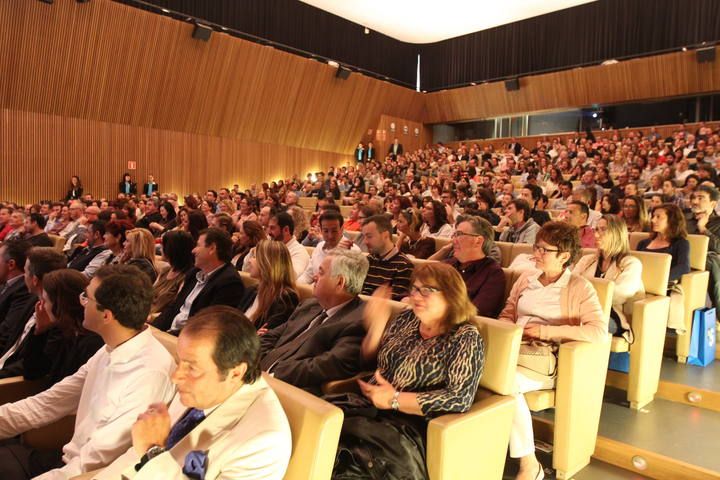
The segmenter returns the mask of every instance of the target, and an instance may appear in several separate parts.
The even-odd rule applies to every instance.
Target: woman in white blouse
[[[430,200],[425,202],[422,210],[423,224],[420,233],[422,237],[443,238],[451,238],[454,231],[453,227],[449,223],[446,209],[443,203],[437,200]]]
[[[644,297],[644,286],[642,280],[642,264],[637,258],[629,255],[628,231],[625,222],[619,217],[615,215],[603,215],[599,221],[595,233],[599,252],[583,256],[573,269],[573,273],[589,278],[603,278],[613,281],[615,285],[613,293],[613,307],[609,321],[609,332],[615,336],[622,336],[629,342],[633,342],[633,334],[626,314],[632,313],[632,299]]]

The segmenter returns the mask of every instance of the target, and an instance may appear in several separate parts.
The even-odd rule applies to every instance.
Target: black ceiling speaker
[[[696,50],[697,61],[700,63],[705,63],[714,62],[716,56],[715,47],[709,47]]]
[[[515,79],[506,80],[505,83],[505,87],[507,91],[516,91],[520,89],[519,79],[517,78],[513,78]]]
[[[205,41],[209,40],[212,33],[212,28],[208,26],[197,23],[199,24],[195,24],[192,36],[193,38]]]
[[[339,79],[345,80],[350,77],[351,72],[352,71],[348,69],[341,66],[340,65],[337,69],[336,74],[336,78],[341,78]]]

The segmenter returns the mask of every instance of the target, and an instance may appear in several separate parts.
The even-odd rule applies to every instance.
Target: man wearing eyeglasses
[[[11,440],[4,442],[0,448],[0,478],[57,480],[70,478],[103,467],[111,462],[130,447],[132,425],[149,404],[156,401],[169,402],[175,392],[170,377],[176,368],[173,358],[145,325],[152,300],[152,289],[149,279],[133,266],[113,265],[100,268],[80,299],[85,308],[83,327],[100,335],[106,344],[78,371],[40,394],[0,406],[0,439],[10,439],[24,432],[48,425],[70,415],[76,415],[73,438],[59,451],[38,451]]]
[[[708,253],[706,259],[706,268],[710,273],[710,280],[708,284],[708,292],[712,302],[716,309],[716,315],[720,315],[720,217],[715,212],[720,196],[719,190],[709,185],[703,184],[698,186],[691,199],[692,210],[686,217],[688,233],[705,235],[709,237]]]
[[[496,318],[504,305],[505,277],[503,271],[499,263],[488,256],[494,244],[492,227],[488,221],[480,217],[472,216],[460,216],[453,237],[453,257],[445,261],[456,269],[461,275],[467,287],[469,297],[478,310],[478,315]]]

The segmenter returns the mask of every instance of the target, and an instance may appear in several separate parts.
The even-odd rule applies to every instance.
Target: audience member
[[[137,268],[130,266],[107,266],[98,270],[80,299],[85,307],[83,327],[100,335],[106,345],[75,373],[43,392],[19,401],[0,406],[0,438],[7,439],[0,448],[0,477],[9,479],[50,478],[69,478],[103,467],[128,449],[131,442],[130,428],[149,403],[156,401],[169,402],[175,392],[169,378],[176,366],[173,358],[145,325],[151,302],[151,284]],[[24,432],[50,424],[72,414],[76,415],[74,435],[61,451],[35,450],[20,443],[15,437]]]
[[[500,241],[514,243],[534,243],[536,234],[541,227],[530,217],[531,213],[530,205],[524,200],[520,199],[515,199],[508,204],[497,228],[504,229],[500,235]]]
[[[30,243],[34,247],[52,247],[54,244],[47,234],[44,230],[47,224],[45,217],[39,213],[32,213],[26,217],[24,229],[25,233],[24,239]]]
[[[82,272],[87,278],[91,278],[99,268],[107,263],[113,253],[107,246],[105,241],[106,225],[104,221],[100,220],[96,220],[88,225],[87,238],[87,247],[77,251],[70,260],[68,264],[68,268]]]
[[[720,193],[714,186],[700,185],[694,193],[692,199],[692,213],[686,216],[688,233],[705,235],[709,237],[708,253],[706,259],[706,268],[710,273],[708,292],[713,305],[716,309],[716,314],[720,316],[720,216],[717,215],[716,211],[720,197]]]
[[[368,270],[368,261],[362,253],[341,249],[337,249],[327,254],[318,270],[313,290],[313,297],[301,303],[287,321],[278,327],[267,332],[261,339],[261,368],[279,379],[319,395],[322,384],[334,380],[346,379],[360,372],[364,366],[360,357],[360,344],[365,332],[361,321],[365,304],[358,296]]]
[[[322,239],[314,249],[307,267],[303,273],[298,277],[297,282],[303,284],[310,284],[314,283],[318,269],[327,253],[337,248],[342,248],[360,251],[359,247],[353,244],[353,242],[343,236],[343,217],[338,212],[332,211],[327,211],[320,216],[319,223],[320,231]]]
[[[183,231],[170,231],[162,236],[162,259],[169,264],[170,268],[166,269],[160,273],[153,286],[153,300],[151,308],[151,314],[161,313],[175,299],[188,273],[194,267],[194,257],[192,253],[195,243],[190,234]]]
[[[29,290],[24,280],[24,271],[27,255],[31,247],[28,242],[17,240],[4,242],[0,247],[0,333],[2,329],[1,325],[9,318],[14,318],[34,303],[36,299]]]
[[[589,213],[588,205],[580,201],[573,201],[567,206],[566,213],[566,219],[569,224],[577,228],[581,248],[595,248],[596,244],[595,231],[588,225]]]
[[[134,479],[181,478],[259,478],[271,480],[282,480],[289,462],[292,446],[290,427],[282,406],[274,392],[262,377],[258,366],[259,342],[248,320],[238,311],[226,306],[217,306],[204,309],[190,319],[178,338],[177,351],[180,363],[171,378],[179,393],[168,406],[160,396],[139,416],[126,440],[132,442],[132,447],[99,475],[98,479],[117,479],[124,470],[131,471]]]
[[[126,232],[126,237],[122,259],[122,263],[135,266],[148,276],[149,279],[153,284],[157,278],[158,270],[155,259],[155,241],[150,231],[144,228],[135,228]]]
[[[672,258],[669,279],[671,283],[679,281],[681,276],[690,272],[689,256],[690,252],[685,219],[678,205],[666,203],[654,209],[651,221],[652,230],[649,238],[640,240],[636,250],[670,254]]]
[[[453,229],[449,222],[447,215],[447,211],[442,203],[437,200],[431,200],[424,203],[422,211],[422,215],[424,222],[421,231],[421,236],[425,237],[440,238],[450,238],[452,234]]]
[[[281,212],[270,218],[266,230],[269,237],[274,240],[283,242],[289,250],[292,260],[293,267],[296,277],[299,277],[306,269],[310,259],[310,256],[305,248],[299,243],[294,235],[295,224],[291,216],[287,213]]]
[[[422,216],[418,211],[412,208],[406,208],[399,211],[396,226],[398,233],[396,245],[400,252],[410,257],[425,259],[429,258],[435,251],[435,239],[428,237],[422,237],[421,233],[422,223]]]
[[[154,321],[153,325],[160,329],[176,334],[183,328],[188,318],[205,307],[216,305],[236,306],[244,293],[244,286],[236,270],[230,263],[232,252],[232,242],[225,232],[211,228],[202,232],[193,251],[195,268],[191,269],[185,277],[183,286],[174,301],[168,304]]]
[[[623,199],[622,217],[626,224],[629,232],[646,232],[650,230],[650,219],[643,199],[637,196],[630,196]]]
[[[369,252],[369,269],[362,290],[362,294],[369,295],[376,289],[382,285],[390,285],[392,292],[393,300],[399,300],[408,295],[413,265],[411,261],[403,254],[398,249],[392,242],[391,233],[392,226],[388,217],[384,215],[376,215],[366,219],[363,225],[364,242]]]

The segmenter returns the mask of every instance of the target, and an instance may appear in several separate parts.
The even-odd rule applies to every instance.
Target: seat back
[[[480,387],[502,395],[510,395],[514,393],[514,384],[520,344],[522,336],[522,328],[515,324],[484,317],[476,316],[473,320],[484,340],[485,352],[483,371],[480,381]]]
[[[298,292],[300,302],[304,301],[314,296],[313,291],[313,287],[312,285],[297,283],[296,288]]]
[[[179,358],[177,354],[177,342],[178,338],[175,336],[151,326],[150,327],[153,335],[168,351],[172,355],[176,362],[179,362]]]
[[[638,245],[640,241],[644,239],[649,238],[650,234],[646,232],[629,232],[629,242],[631,250],[636,250]]]
[[[438,251],[446,245],[452,243],[452,239],[448,238],[440,238],[434,237],[435,243],[435,249],[436,253]]]
[[[528,254],[533,255],[533,246],[529,244],[521,243],[513,243],[512,246],[511,256],[509,266],[518,255],[523,254]]]
[[[267,375],[263,376],[278,397],[288,419],[292,434],[292,454],[284,480],[329,479],[331,476],[343,421],[343,412],[337,407],[305,391]]]
[[[642,264],[642,277],[644,288],[646,293],[660,296],[666,296],[672,256],[668,254],[639,251],[632,251],[632,256],[638,258]]]
[[[705,235],[688,235],[687,239],[690,245],[690,267],[694,270],[704,271],[706,268],[706,261],[709,244],[709,237]]]
[[[58,252],[62,253],[66,240],[65,238],[57,235],[49,234],[48,237],[52,240],[53,244],[53,246]]]
[[[302,207],[306,209],[313,210],[313,212],[316,208],[317,203],[318,199],[315,197],[299,197],[298,200],[298,204]]]
[[[340,208],[340,212],[342,216],[346,219],[350,217],[353,207],[354,206],[348,205],[341,205]]]
[[[512,260],[511,256],[512,254],[512,243],[508,242],[502,242],[498,241],[494,243],[500,248],[501,254],[501,267],[507,267],[511,264]]]
[[[612,309],[612,303],[614,287],[614,282],[600,278],[592,278],[590,281],[595,289],[606,321],[608,320]]]

